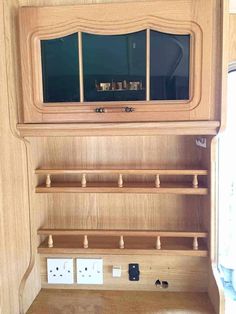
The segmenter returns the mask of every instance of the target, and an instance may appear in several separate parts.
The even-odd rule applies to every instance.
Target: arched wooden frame
[[[48,39],[54,39],[66,36],[74,33],[78,33],[79,41],[80,79],[80,93],[83,89],[82,70],[82,61],[81,36],[82,32],[100,35],[116,35],[127,34],[143,30],[147,30],[147,35],[150,34],[150,30],[171,34],[182,35],[190,35],[190,80],[189,84],[190,90],[190,95],[189,100],[157,100],[131,101],[139,111],[182,111],[191,110],[199,105],[201,98],[202,70],[202,31],[200,27],[197,23],[186,21],[177,21],[158,18],[152,15],[138,19],[132,19],[128,21],[110,21],[98,22],[90,20],[80,19],[74,20],[69,23],[60,23],[51,27],[42,27],[31,33],[28,39],[28,56],[30,73],[29,86],[31,92],[31,103],[39,113],[68,113],[91,112],[97,107],[103,105],[107,107],[111,106],[122,107],[128,103],[127,101],[89,102],[82,102],[84,101],[70,103],[66,102],[60,103],[43,103],[43,88],[40,41]],[[147,36],[147,71],[150,72],[150,37]],[[147,78],[151,74],[147,72]],[[149,86],[146,87],[150,90]]]

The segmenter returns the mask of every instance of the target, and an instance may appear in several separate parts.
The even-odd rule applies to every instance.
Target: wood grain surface
[[[155,292],[151,293],[143,292],[131,292],[105,291],[101,292],[95,291],[78,291],[48,290],[42,289],[35,301],[27,313],[28,314],[78,314],[83,313],[90,314],[129,314],[127,313],[138,314],[173,314],[177,313],[186,314],[215,314],[206,293],[173,293]]]

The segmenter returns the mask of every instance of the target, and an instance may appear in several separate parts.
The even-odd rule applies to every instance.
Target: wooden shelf
[[[155,237],[159,236],[164,237],[179,237],[192,238],[196,236],[199,238],[206,238],[207,236],[207,232],[191,231],[176,231],[142,230],[118,230],[88,229],[39,229],[37,233],[39,234],[37,235],[50,235],[48,234],[54,235],[75,236],[87,234],[87,235],[106,236],[130,236],[135,237],[139,236],[144,237]]]
[[[170,313],[193,314],[212,314],[214,311],[211,302],[207,293],[197,292],[182,292],[148,291],[98,291],[97,286],[95,290],[83,290],[71,289],[71,286],[67,287],[64,284],[63,289],[42,289],[34,301],[27,313],[28,314],[39,314],[46,313],[55,314],[62,313],[63,309],[67,313],[71,313],[72,304],[74,313],[119,313],[126,314],[135,313],[140,314],[151,313],[155,314],[159,313],[166,314]]]
[[[68,136],[130,136],[175,135],[216,135],[220,126],[220,121],[188,121],[182,122],[157,122],[135,123],[77,123],[55,124],[18,124],[17,127],[22,137],[42,137],[49,136],[47,137]]]
[[[35,191],[38,193],[163,193],[186,194],[204,195],[208,193],[207,187],[199,186],[198,180],[198,176],[207,176],[208,171],[204,169],[100,169],[89,169],[69,168],[67,169],[36,169],[35,173],[39,175],[46,175],[45,185],[37,186]],[[72,174],[81,174],[81,182],[52,182],[52,176],[63,175],[69,175]],[[117,175],[117,183],[104,181],[94,182],[87,182],[88,176],[92,174],[101,175]],[[171,183],[161,182],[162,177],[167,175],[168,176],[192,176],[192,183],[187,182],[179,183],[173,182]],[[138,175],[152,175],[154,179],[150,182],[132,182],[130,178],[132,176],[136,176]],[[124,182],[123,175],[129,176]]]
[[[187,232],[181,231],[131,230],[80,230],[74,229],[70,230],[60,229],[39,229],[38,234],[42,236],[49,236],[41,244],[38,249],[38,252],[42,254],[117,254],[121,255],[136,254],[174,255],[200,256],[204,257],[208,255],[206,245],[203,239],[207,238],[207,232]]]
[[[208,195],[208,188],[204,187],[193,188],[190,182],[185,184],[179,183],[163,183],[160,188],[155,188],[154,184],[146,183],[125,183],[125,186],[119,188],[115,183],[111,182],[99,182],[87,183],[87,187],[81,187],[79,182],[55,182],[51,187],[47,187],[44,185],[37,186],[35,190],[37,194],[38,193],[136,193],[159,194],[168,193],[172,194],[203,195]]]
[[[204,169],[116,169],[118,168],[112,169],[113,168],[107,169],[108,168],[101,169],[103,168],[97,169],[90,168],[82,169],[77,168],[57,169],[40,169],[40,168],[35,170],[35,174],[47,175],[48,174],[54,175],[73,174],[117,174],[144,175],[157,175],[155,174],[164,175],[199,175],[206,176],[208,173],[208,171]]]

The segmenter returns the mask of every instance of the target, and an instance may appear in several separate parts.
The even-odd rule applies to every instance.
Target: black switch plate
[[[139,269],[139,264],[129,264],[129,272],[128,270],[129,276],[129,280],[132,281],[139,281],[140,272]]]

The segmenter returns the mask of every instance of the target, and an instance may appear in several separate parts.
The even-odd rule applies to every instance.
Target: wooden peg
[[[194,237],[193,242],[193,250],[198,250],[198,238],[196,237]]]
[[[124,249],[124,240],[123,236],[120,236],[119,247],[120,249]]]
[[[198,188],[198,175],[194,175],[193,178],[193,182],[192,183],[194,188]]]
[[[121,187],[119,188],[123,187],[123,178],[122,174],[119,174],[118,183],[118,187]]]
[[[84,235],[83,247],[86,249],[88,248],[88,239],[87,235]]]
[[[156,175],[155,184],[156,188],[159,188],[160,186],[160,178],[159,174]]]
[[[161,241],[160,236],[157,236],[156,245],[156,249],[159,250],[161,249]]]
[[[46,179],[46,187],[51,187],[51,175],[49,174],[47,174]]]
[[[86,174],[82,174],[81,184],[83,188],[85,188],[87,184],[86,178]]]
[[[48,240],[48,247],[51,248],[53,247],[53,239],[52,235],[49,235]]]

